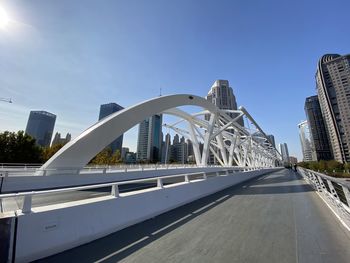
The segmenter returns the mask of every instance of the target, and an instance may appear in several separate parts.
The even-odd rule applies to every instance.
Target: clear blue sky
[[[24,130],[30,110],[44,109],[57,115],[55,131],[72,133],[74,137],[97,120],[100,103],[115,102],[126,107],[158,95],[161,87],[164,94],[189,93],[205,96],[215,79],[228,79],[235,92],[239,105],[244,105],[265,131],[275,135],[277,142],[287,142],[291,155],[301,156],[297,125],[301,120],[305,119],[304,106],[305,97],[316,94],[314,77],[318,59],[325,53],[346,54],[350,52],[350,34],[349,19],[350,1],[296,0],[292,1],[274,0],[256,1],[192,0],[170,1],[133,0],[117,1],[64,0],[56,1],[34,0],[0,0],[0,4],[6,11],[11,20],[5,29],[0,30],[0,97],[12,97],[14,104],[0,103],[0,130]],[[126,138],[124,145],[135,148],[136,134],[136,128]]]

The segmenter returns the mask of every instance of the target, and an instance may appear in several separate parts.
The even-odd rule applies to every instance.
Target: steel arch
[[[58,169],[62,168],[77,169],[83,168],[93,157],[112,142],[119,136],[148,117],[162,112],[168,109],[176,107],[190,105],[201,107],[216,115],[219,109],[213,104],[201,97],[187,94],[181,94],[179,95],[171,95],[154,98],[143,102],[112,114],[93,125],[86,130],[75,139],[68,143],[47,161],[40,169]]]

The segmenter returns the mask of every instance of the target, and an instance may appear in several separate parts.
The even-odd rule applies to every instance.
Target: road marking
[[[133,246],[137,245],[137,244],[142,242],[147,239],[149,239],[149,236],[145,236],[147,237],[144,237],[136,241],[121,249],[117,251],[112,253],[105,257],[96,261],[95,262],[95,263],[99,263],[104,261],[130,248]]]
[[[215,202],[219,202],[222,201],[222,200],[227,198],[228,197],[230,196],[228,195],[226,195],[216,200]]]
[[[192,214],[189,214],[179,219],[164,227],[152,233],[151,235],[156,235],[161,232],[178,223],[192,216]]]
[[[209,207],[214,205],[216,202],[215,200],[214,202],[212,202],[200,208],[193,212],[192,213],[192,214],[196,214]]]

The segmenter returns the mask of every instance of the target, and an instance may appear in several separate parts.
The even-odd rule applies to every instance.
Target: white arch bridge
[[[299,174],[283,168],[271,168],[280,164],[280,156],[260,127],[243,107],[238,110],[221,110],[203,98],[191,95],[172,95],[152,99],[110,115],[89,128],[65,146],[37,171],[28,169],[32,174],[20,175],[15,168],[0,172],[0,262],[28,262],[41,259],[45,262],[79,261],[172,262],[186,261],[190,258],[197,262],[242,262],[280,262],[282,257],[285,262],[342,262],[350,262],[349,241],[350,204],[350,188],[346,181],[299,168]],[[174,167],[134,170],[116,170],[104,168],[102,173],[82,168],[99,152],[119,136],[148,117],[156,114],[168,114],[180,118],[176,122],[165,126],[192,140],[197,167]],[[215,156],[222,167],[205,167],[211,154]],[[199,106],[201,110],[197,113],[184,112],[185,105]],[[240,118],[246,118],[248,125],[241,126]],[[230,167],[235,164],[243,167]],[[203,150],[198,146],[204,144]]]
[[[201,97],[186,94],[157,97],[143,102],[112,114],[98,122],[86,130],[76,138],[67,144],[42,166],[43,170],[75,169],[82,168],[99,152],[121,135],[145,119],[156,114],[166,114],[178,117],[179,121],[165,126],[175,131],[192,142],[196,165],[201,166],[206,166],[211,153],[222,166],[230,166],[234,165],[252,167],[274,167],[280,164],[280,155],[263,131],[248,112],[242,106],[237,110],[223,110]],[[186,112],[178,107],[189,105],[201,107],[201,111],[193,114]],[[247,119],[249,127],[241,126],[239,121],[242,117]],[[203,151],[200,150],[200,143],[203,143]]]

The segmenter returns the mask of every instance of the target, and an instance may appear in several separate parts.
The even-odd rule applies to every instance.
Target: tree
[[[119,150],[116,150],[111,157],[109,163],[110,164],[112,165],[121,163],[122,162],[121,155]]]
[[[309,169],[317,171],[318,169],[319,171],[319,163],[315,161],[311,161],[310,163],[309,161]]]
[[[338,171],[338,172],[343,170],[343,164],[334,160],[331,160],[327,162],[328,170],[329,172]]]
[[[345,163],[344,166],[344,170],[345,168],[348,173],[349,173],[350,167],[350,163]]]
[[[328,162],[324,160],[320,160],[322,161],[319,161],[319,168],[318,168],[320,172],[322,172],[326,170],[328,166],[327,163]]]
[[[43,148],[42,154],[42,158],[45,163],[48,159],[49,159],[59,150],[65,145],[63,144],[56,144],[54,145],[50,146],[52,147],[47,147]]]
[[[13,132],[6,131],[0,134],[0,162],[5,163],[42,163],[42,148],[36,144],[36,140],[27,134],[24,133],[24,131],[18,131],[17,133]]]
[[[90,162],[92,164],[101,165],[110,164],[112,153],[112,152],[111,148],[107,147],[95,156]]]

